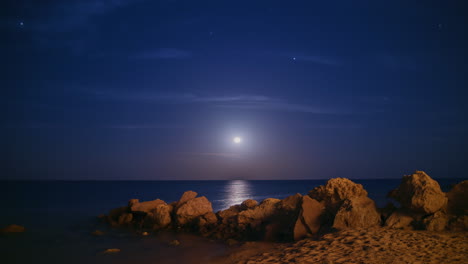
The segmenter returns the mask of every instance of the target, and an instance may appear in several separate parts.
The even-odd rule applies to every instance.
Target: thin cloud
[[[140,53],[130,56],[130,58],[139,59],[184,59],[192,57],[192,53],[189,51],[180,49],[172,48],[163,48],[152,51],[148,51]]]
[[[330,107],[316,106],[291,102],[277,98],[273,98],[262,95],[246,95],[224,96],[202,96],[191,94],[172,94],[164,95],[145,92],[126,92],[104,91],[96,91],[95,93],[99,98],[124,101],[141,102],[164,104],[195,104],[206,105],[210,107],[235,109],[258,110],[308,113],[321,114],[347,114],[346,110]]]

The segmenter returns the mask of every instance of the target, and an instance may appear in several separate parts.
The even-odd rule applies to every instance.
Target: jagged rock
[[[439,211],[432,215],[431,215],[423,220],[423,224],[426,230],[431,231],[442,231],[446,229],[448,222],[448,216],[444,213],[440,211]]]
[[[276,210],[276,204],[280,202],[280,199],[271,198],[267,198],[254,208],[242,211],[238,214],[237,221],[240,225],[248,224],[252,227],[256,227],[260,225],[262,221],[266,219],[274,214]]]
[[[180,206],[186,202],[195,198],[198,194],[196,192],[192,191],[185,191],[181,197],[178,202],[178,206]]]
[[[217,215],[221,220],[223,224],[227,224],[228,222],[232,222],[237,220],[237,215],[242,211],[242,207],[239,205],[234,205],[229,208],[218,212]]]
[[[130,199],[129,205],[132,204],[129,207],[132,212],[143,212],[148,213],[155,209],[158,205],[165,204],[166,204],[163,200],[157,199],[152,201],[140,202],[139,203],[137,199],[132,199],[131,201]]]
[[[298,193],[297,194],[284,198],[286,199],[281,200],[278,206],[280,210],[293,211],[299,210],[302,208],[300,208],[302,201],[302,195]]]
[[[211,203],[206,197],[202,196],[202,197],[195,198],[187,201],[181,205],[176,210],[175,215],[177,224],[181,225],[185,225],[190,223],[197,217],[213,211]]]
[[[385,223],[385,226],[390,228],[399,229],[413,229],[412,224],[415,219],[411,216],[406,213],[399,211],[394,211],[388,218]]]
[[[253,208],[258,205],[258,202],[254,200],[250,199],[248,199],[243,202],[242,202],[241,206],[241,210],[246,210],[252,208]]]
[[[319,203],[317,200],[313,199],[308,196],[302,196],[302,203],[300,212],[295,224],[293,232],[293,236],[294,240],[299,240],[305,237],[309,234],[316,234],[320,228],[320,218],[323,212],[324,208],[323,204]]]
[[[447,198],[440,188],[439,184],[422,171],[417,171],[413,174],[404,176],[398,188],[390,192],[388,196],[399,202],[403,208],[408,209],[416,213],[431,214],[436,212],[447,204]]]
[[[24,230],[26,230],[24,226],[17,225],[15,224],[11,224],[2,229],[0,229],[0,233],[21,233],[26,231]]]
[[[378,213],[377,209],[373,200],[367,197],[359,197],[345,200],[344,202],[338,211],[334,219],[333,228],[337,229],[356,228],[367,228],[377,226],[379,226],[381,222],[380,214]]]
[[[310,191],[308,195],[312,198],[320,202],[324,202],[326,207],[332,214],[336,213],[346,199],[361,197],[367,197],[367,192],[361,184],[355,183],[348,179],[344,178],[335,178],[327,181],[326,185],[319,186]]]
[[[447,208],[449,213],[457,215],[468,215],[468,180],[466,180],[459,183],[452,188],[447,194],[448,200],[448,204]]]

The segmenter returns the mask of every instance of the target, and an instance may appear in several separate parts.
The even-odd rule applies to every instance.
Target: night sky
[[[468,10],[462,1],[285,1],[227,1],[73,0],[61,1],[7,0],[0,3],[1,96],[0,179],[64,179],[81,180],[136,179],[155,180],[212,179],[319,179],[335,177],[364,178],[399,178],[416,170],[424,170],[434,178],[466,177],[468,167],[468,91]],[[240,144],[232,142],[235,136],[243,138]]]

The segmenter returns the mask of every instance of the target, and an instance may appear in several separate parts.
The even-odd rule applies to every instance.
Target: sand
[[[234,250],[222,258],[217,259],[212,263],[245,263],[249,264],[270,263],[354,263],[390,263],[394,264],[405,263],[468,263],[468,232],[436,232],[400,230],[381,228],[367,230],[348,230],[327,234],[319,239],[305,239],[292,244],[283,244],[247,243]]]

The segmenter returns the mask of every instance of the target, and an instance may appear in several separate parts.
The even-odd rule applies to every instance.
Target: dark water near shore
[[[178,200],[184,191],[193,190],[206,197],[212,202],[215,211],[227,208],[231,205],[240,203],[247,199],[262,200],[269,197],[282,198],[298,193],[305,194],[314,187],[324,184],[327,180],[277,181],[254,181],[236,180],[232,181],[35,181],[0,181],[0,199],[2,203],[0,215],[0,227],[14,223],[27,227],[27,233],[4,236],[0,236],[0,263],[128,263],[133,262],[148,263],[205,263],[206,259],[217,254],[221,254],[227,249],[224,245],[207,240],[186,235],[164,234],[157,237],[142,237],[113,231],[111,236],[93,237],[90,232],[99,227],[96,219],[97,215],[108,212],[112,208],[125,205],[130,198],[137,198],[141,201],[152,200],[157,198],[170,202]],[[354,180],[362,184],[380,208],[387,203],[386,194],[398,186],[400,179],[390,179],[386,180]],[[462,179],[439,179],[438,181],[444,191],[448,191],[452,185],[462,181]],[[99,254],[105,248],[119,248],[123,251],[112,256]],[[167,246],[168,242],[177,237],[183,244],[178,248]],[[185,254],[179,254],[182,249]]]

